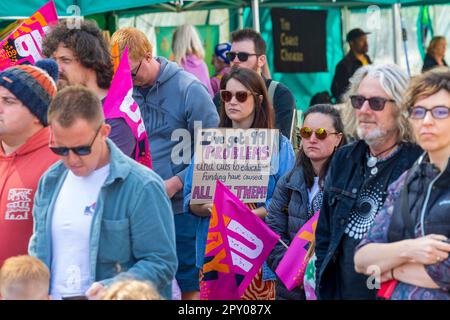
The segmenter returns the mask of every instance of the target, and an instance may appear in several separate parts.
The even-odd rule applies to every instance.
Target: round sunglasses
[[[232,91],[226,90],[220,90],[220,96],[222,100],[223,101],[227,103],[230,102],[233,97],[234,96],[238,102],[243,103],[246,101],[247,101],[249,95],[253,95],[255,94],[249,91],[237,91],[233,93]]]
[[[319,128],[315,130],[309,127],[302,127],[300,130],[300,136],[305,139],[307,139],[311,138],[312,134],[315,133],[317,139],[321,140],[325,140],[329,134],[340,134],[337,132],[327,132],[326,129],[322,128]]]
[[[416,106],[408,109],[409,117],[412,119],[424,119],[426,116],[426,112],[430,112],[433,118],[438,119],[444,119],[448,117],[450,112],[450,108],[449,108],[445,106],[436,106],[430,109],[420,106]]]
[[[240,52],[236,52],[230,51],[226,53],[226,57],[231,61],[234,61],[236,57],[238,57],[239,61],[244,62],[248,60],[250,56],[258,56],[258,54],[254,53]]]
[[[389,102],[395,102],[395,100],[379,97],[365,98],[364,96],[358,95],[351,95],[350,98],[352,106],[356,109],[361,109],[365,102],[365,101],[369,101],[369,106],[372,110],[377,111],[382,111],[384,108],[386,103]]]

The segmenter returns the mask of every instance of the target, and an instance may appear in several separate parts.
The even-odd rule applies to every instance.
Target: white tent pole
[[[243,8],[239,8],[238,11],[239,18],[238,19],[238,29],[240,30],[244,28],[243,17]]]
[[[394,63],[397,64],[399,63],[397,45],[397,32],[399,24],[398,22],[398,18],[397,14],[398,4],[393,4],[392,7],[392,15],[393,21],[392,19],[393,29],[393,47]]]
[[[252,0],[252,4],[253,22],[253,29],[258,32],[260,32],[259,13],[259,0]]]

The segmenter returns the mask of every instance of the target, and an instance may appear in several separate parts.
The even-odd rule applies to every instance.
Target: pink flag
[[[138,162],[145,165],[150,168],[152,167],[148,138],[139,107],[132,97],[133,91],[133,86],[128,58],[128,47],[126,47],[112,82],[103,106],[106,119],[123,118],[131,129],[137,141],[137,146],[134,159]]]
[[[319,211],[317,211],[312,218],[307,221],[298,232],[279,264],[275,272],[289,291],[300,285],[303,281],[305,271],[308,261],[305,260],[309,247],[315,238],[315,232],[319,215]]]
[[[203,268],[203,281],[200,289],[202,300],[234,299],[240,299],[258,271],[276,244],[280,237],[275,233],[237,198],[232,192],[219,181],[216,181],[216,188],[205,253],[205,262]]]
[[[53,1],[50,1],[42,7],[26,20],[6,38],[0,42],[0,71],[12,66],[22,64],[33,64],[44,57],[41,50],[42,46],[42,40],[46,33],[50,32],[50,27],[57,23],[58,19],[55,6]]]

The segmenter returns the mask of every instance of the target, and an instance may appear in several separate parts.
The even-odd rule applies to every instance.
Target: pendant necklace
[[[369,157],[367,161],[367,166],[370,168],[372,168],[370,172],[373,175],[377,174],[379,168],[375,167],[378,162],[378,156],[390,150],[396,146],[397,146],[398,143],[396,142],[395,144],[384,150],[374,155],[371,154],[370,149],[369,152]]]

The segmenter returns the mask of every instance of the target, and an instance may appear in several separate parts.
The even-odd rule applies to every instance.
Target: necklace
[[[378,162],[378,156],[394,148],[398,144],[397,142],[388,148],[374,155],[371,154],[369,149],[369,157],[367,161],[367,166],[370,168],[372,168],[371,173],[373,175],[374,175],[378,172],[378,168],[375,167]]]

